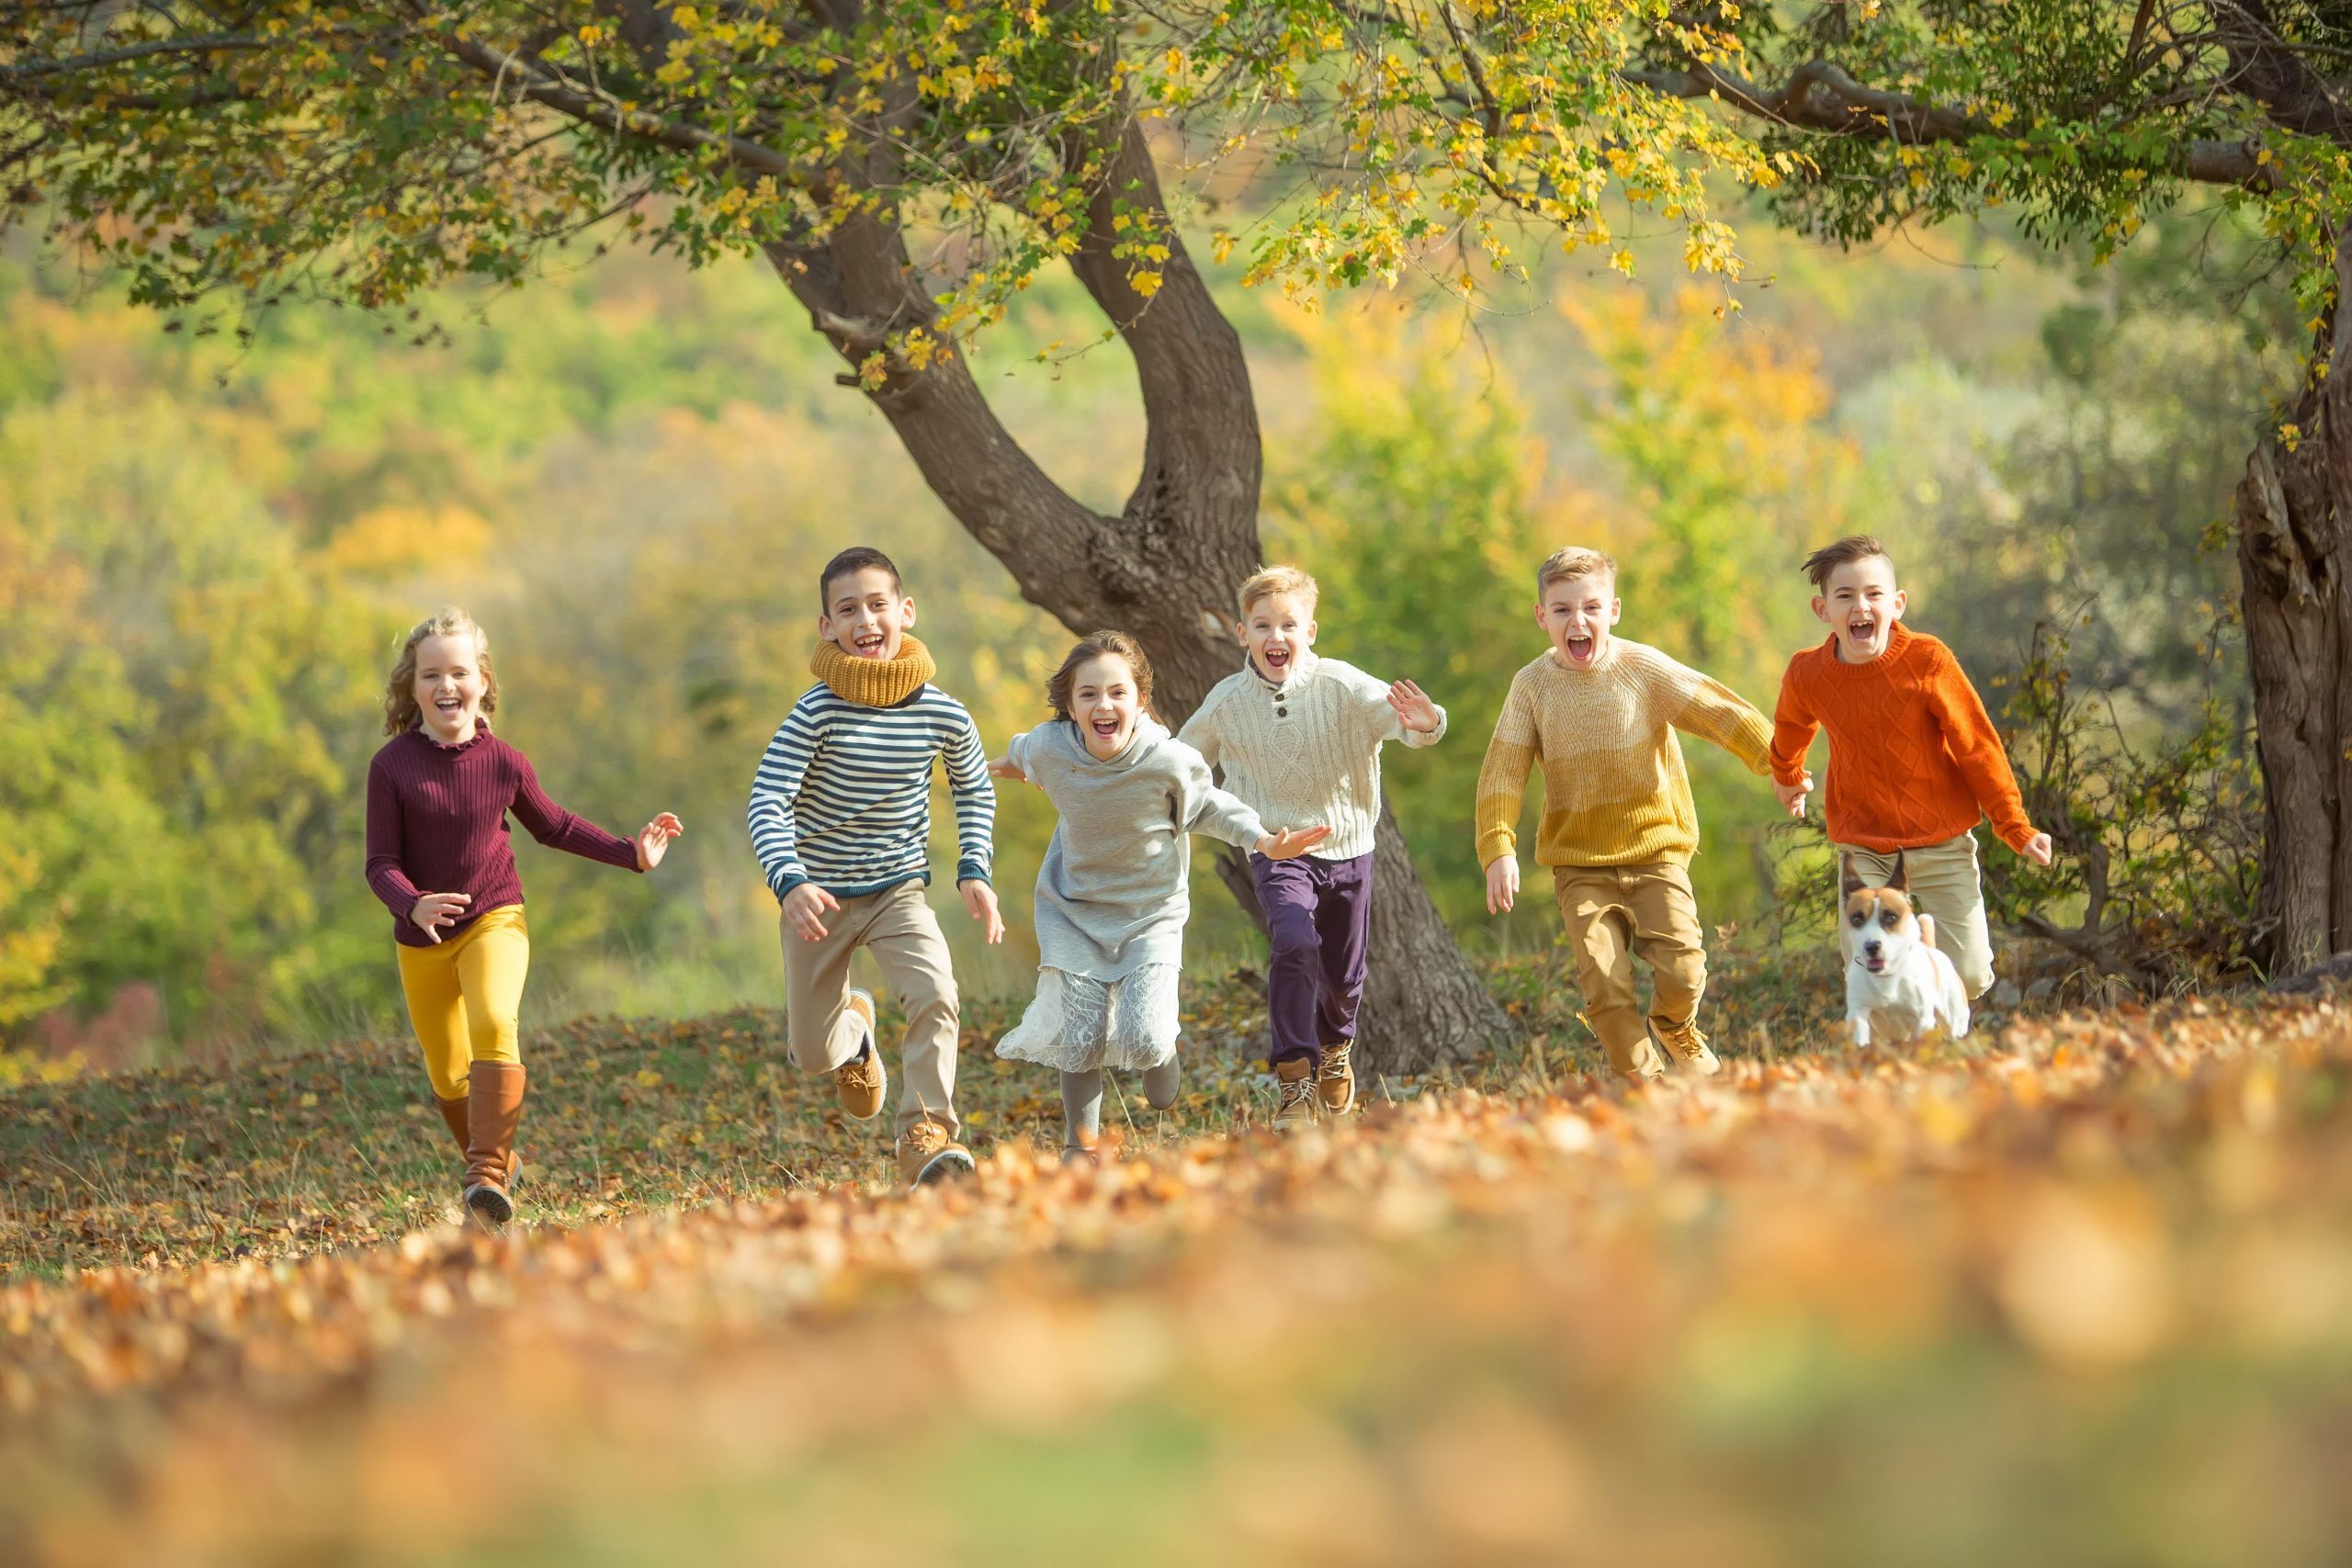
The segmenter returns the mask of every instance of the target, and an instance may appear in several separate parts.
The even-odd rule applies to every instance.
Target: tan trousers
[[[1903,851],[1907,884],[1916,910],[1934,918],[1937,945],[1953,963],[1970,998],[1978,998],[1994,984],[1993,956],[1979,872],[1976,838],[1973,830],[1941,842]],[[1893,877],[1895,854],[1840,844],[1832,846],[1839,855],[1853,855],[1858,874],[1870,886],[1883,886]]]
[[[1657,1076],[1665,1070],[1639,1009],[1634,969],[1636,955],[1652,968],[1652,1019],[1661,1025],[1681,1025],[1692,1020],[1705,987],[1706,969],[1702,935],[1687,870],[1670,861],[1627,866],[1554,867],[1555,893],[1577,961],[1588,1021],[1599,1035],[1613,1071],[1629,1076]]]
[[[864,1023],[847,1010],[851,959],[860,946],[870,951],[908,1020],[899,1063],[899,1132],[925,1118],[955,1133],[959,1123],[952,1103],[961,1007],[947,945],[921,882],[912,880],[878,893],[842,898],[840,909],[826,917],[827,936],[808,942],[780,921],[787,986],[787,1027],[792,1055],[801,1070],[829,1072],[856,1055]]]

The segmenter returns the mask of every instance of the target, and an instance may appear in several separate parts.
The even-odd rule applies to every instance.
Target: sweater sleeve
[[[1668,660],[1676,697],[1669,722],[1678,729],[1722,747],[1736,757],[1750,772],[1760,776],[1771,772],[1772,723],[1760,711],[1717,680]]]
[[[950,737],[942,752],[956,818],[959,849],[956,881],[989,881],[993,852],[992,836],[996,797],[977,726],[967,709],[956,703]]]
[[[811,879],[797,849],[797,829],[794,807],[808,769],[820,744],[822,735],[814,717],[797,704],[772,739],[757,768],[747,807],[747,822],[752,847],[772,891],[780,900],[796,887]]]
[[[1212,768],[1220,765],[1223,739],[1223,725],[1218,714],[1223,705],[1225,686],[1220,682],[1184,723],[1176,739],[1198,752]]]
[[[2026,812],[2003,742],[1974,687],[1948,649],[1936,647],[1927,693],[1930,709],[1951,755],[1999,839],[2018,852],[2037,832]]]
[[[370,888],[399,919],[407,920],[423,893],[410,881],[402,863],[403,840],[401,811],[396,784],[388,767],[379,757],[371,762],[367,785],[366,810],[366,876]]]
[[[1444,735],[1448,719],[1443,707],[1437,707],[1438,721],[1434,729],[1426,732],[1407,728],[1387,700],[1389,684],[1362,670],[1349,667],[1344,679],[1358,726],[1373,747],[1394,739],[1413,750],[1435,745]]]
[[[1776,705],[1770,754],[1770,773],[1779,784],[1793,786],[1804,777],[1806,755],[1820,727],[1819,718],[1804,694],[1799,654],[1786,669]]]
[[[511,751],[514,773],[514,791],[510,809],[529,833],[542,845],[633,871],[639,871],[637,846],[632,840],[622,838],[558,806],[544,791],[528,759],[518,751]]]
[[[1534,700],[1529,694],[1523,673],[1513,680],[1480,769],[1476,794],[1476,820],[1479,860],[1482,867],[1517,852],[1517,821],[1522,807],[1529,772],[1542,758],[1541,730]]]
[[[1245,850],[1250,850],[1269,831],[1257,812],[1234,795],[1215,785],[1205,758],[1186,745],[1180,755],[1181,822],[1183,831],[1214,837]]]

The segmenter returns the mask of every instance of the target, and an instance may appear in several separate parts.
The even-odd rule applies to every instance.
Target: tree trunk
[[[2313,361],[2335,372],[2321,376],[2297,406],[2292,423],[2303,433],[2293,450],[2267,434],[2253,452],[2235,498],[2243,602],[2265,792],[2266,829],[2256,941],[2273,974],[2298,974],[2352,946],[2352,313],[2339,305],[2322,324]],[[2352,239],[2340,238],[2336,266],[2339,301],[2352,277]]]
[[[935,317],[895,226],[873,217],[844,223],[823,247],[772,247],[769,258],[837,350],[854,367],[882,351],[888,369],[871,396],[949,512],[1011,571],[1022,593],[1078,635],[1114,626],[1137,636],[1155,663],[1155,708],[1170,726],[1181,725],[1216,682],[1239,667],[1233,604],[1239,585],[1262,561],[1255,520],[1262,469],[1260,430],[1241,343],[1172,231],[1158,291],[1147,299],[1127,284],[1128,262],[1112,255],[1114,200],[1165,221],[1157,172],[1142,132],[1131,123],[1122,133],[1091,200],[1090,235],[1070,265],[1133,352],[1148,425],[1142,475],[1118,517],[1102,516],[1077,502],[1038,468],[996,418],[960,353],[950,346],[920,371],[890,358],[889,337]],[[1385,810],[1376,848],[1373,966],[1364,1020],[1366,1065],[1393,1075],[1472,1059],[1511,1028],[1440,919]]]

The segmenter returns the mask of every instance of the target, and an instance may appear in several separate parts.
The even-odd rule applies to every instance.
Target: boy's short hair
[[[842,550],[830,560],[820,574],[820,607],[822,614],[830,614],[829,584],[839,577],[867,570],[880,570],[889,574],[894,592],[903,596],[903,582],[893,561],[883,552],[870,547],[860,546]]]
[[[1872,558],[1886,558],[1891,570],[1894,565],[1891,555],[1874,536],[1858,534],[1847,536],[1814,551],[1806,558],[1803,569],[1817,592],[1826,592],[1827,579],[1838,568]]]
[[[1552,581],[1592,575],[1607,575],[1613,582],[1618,573],[1618,563],[1612,556],[1602,550],[1581,547],[1568,547],[1555,551],[1544,559],[1537,572],[1538,592],[1540,599]]]
[[[1252,606],[1261,600],[1280,594],[1304,597],[1311,609],[1319,600],[1319,589],[1315,580],[1302,570],[1285,564],[1264,569],[1245,581],[1238,591],[1238,602],[1240,615],[1246,619]]]

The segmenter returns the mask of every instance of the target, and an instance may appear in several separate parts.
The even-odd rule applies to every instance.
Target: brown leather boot
[[[446,1100],[435,1095],[434,1104],[454,1137],[462,1157],[466,1154],[469,1142],[469,1096]],[[521,1164],[519,1151],[510,1150],[503,1185],[511,1192],[518,1179]]]
[[[469,1067],[469,1123],[464,1201],[469,1210],[485,1222],[502,1225],[513,1217],[513,1204],[508,1187],[513,1162],[513,1145],[525,1098],[526,1074],[522,1065],[476,1060]]]
[[[1315,1124],[1317,1092],[1314,1064],[1302,1056],[1274,1064],[1279,1096],[1272,1125],[1276,1132],[1289,1133],[1311,1127]]]

